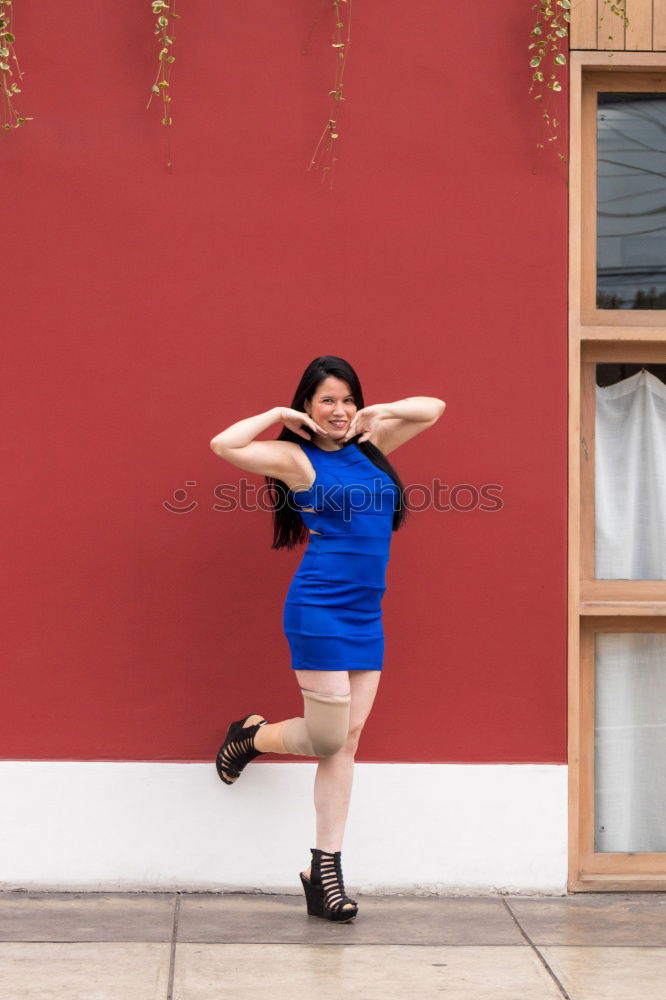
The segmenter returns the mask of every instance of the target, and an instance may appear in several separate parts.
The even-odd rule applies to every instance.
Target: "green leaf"
[[[4,36],[11,44],[15,41],[15,37],[12,33],[8,32],[6,32]]]
[[[555,58],[554,62],[559,65],[565,65],[566,63],[566,58],[563,54],[559,53]]]
[[[157,85],[153,85],[152,88],[152,92],[159,94],[159,89]]]

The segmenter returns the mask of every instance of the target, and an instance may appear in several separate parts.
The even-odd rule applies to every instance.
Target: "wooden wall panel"
[[[666,4],[661,0],[654,0],[653,29],[653,49],[656,51],[666,51]]]
[[[663,6],[663,0],[627,0],[627,15],[629,22],[626,29],[625,47],[627,51],[632,50],[651,51],[653,46],[653,6],[656,2],[658,6]],[[619,20],[615,14],[611,16]]]
[[[570,28],[570,49],[578,49],[597,50],[597,19],[596,0],[581,0],[572,6]]]
[[[572,5],[570,29],[570,50],[623,51],[666,51],[666,0],[626,0],[626,12],[629,23],[625,29],[623,18],[612,12],[610,0],[580,0]]]
[[[611,11],[610,4],[600,0],[596,0],[597,12],[597,50],[625,50],[625,29],[623,19]],[[594,0],[583,0],[593,5]],[[626,0],[627,4],[631,1]]]

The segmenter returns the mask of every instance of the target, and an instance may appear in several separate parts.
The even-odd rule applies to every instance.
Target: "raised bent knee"
[[[331,734],[317,739],[313,739],[313,748],[317,757],[326,757],[331,756],[339,751],[345,745],[345,739]]]
[[[319,757],[328,757],[339,751],[346,742],[349,729],[351,694],[341,695],[326,694],[302,689],[305,706],[304,715],[306,727],[315,755]]]

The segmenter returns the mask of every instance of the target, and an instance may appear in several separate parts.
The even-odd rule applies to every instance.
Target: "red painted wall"
[[[361,742],[360,761],[564,762],[566,758],[566,172],[552,151],[535,151],[542,134],[537,106],[529,95],[528,40],[534,12],[519,0],[504,5],[500,19],[493,5],[355,3],[336,181],[332,194],[305,168],[324,122],[334,72],[327,9],[314,0],[285,4],[182,3],[172,83],[174,168],[165,169],[165,132],[157,109],[144,110],[157,54],[149,2],[120,2],[111,10],[75,0],[63,7],[23,0],[13,23],[24,81],[18,109],[35,120],[0,138],[4,247],[2,311],[8,377],[4,391],[6,663],[0,693],[0,756],[7,758],[212,760],[229,722],[255,710],[275,721],[303,710],[281,626],[282,604],[302,551],[272,551],[269,513],[216,511],[214,489],[246,475],[212,455],[208,440],[233,421],[290,402],[296,383],[311,358],[329,352],[348,358],[361,377],[367,404],[423,394],[445,398],[448,409],[438,425],[390,456],[405,483],[499,484],[504,507],[497,512],[425,510],[394,536],[384,607],[386,660],[377,698]],[[196,506],[188,513],[170,513],[164,506],[180,488]],[[303,43],[317,14],[321,17],[305,56]]]

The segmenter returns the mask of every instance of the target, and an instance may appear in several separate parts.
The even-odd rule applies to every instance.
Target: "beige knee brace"
[[[304,717],[298,717],[287,720],[282,731],[282,738],[287,752],[297,755],[323,757],[332,755],[342,747],[348,734],[349,729],[351,694],[341,695],[326,694],[301,688],[304,700]]]

